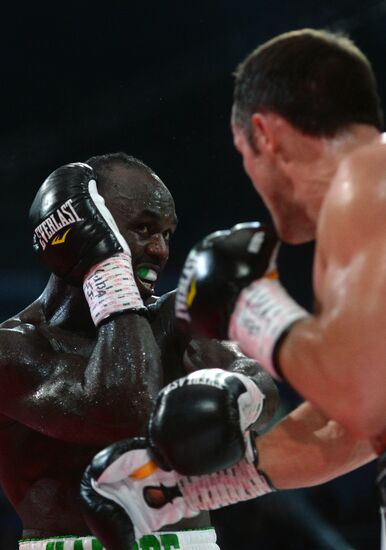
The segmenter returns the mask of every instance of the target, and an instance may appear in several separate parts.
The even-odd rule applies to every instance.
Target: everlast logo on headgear
[[[63,228],[78,221],[81,221],[85,218],[80,218],[76,212],[72,204],[72,199],[69,199],[64,203],[53,213],[40,224],[34,231],[43,251],[49,243],[49,241],[53,235]]]

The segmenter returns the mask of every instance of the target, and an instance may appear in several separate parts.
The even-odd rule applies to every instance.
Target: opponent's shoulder
[[[175,299],[176,291],[174,290],[156,299],[152,304],[148,305],[148,319],[160,350],[164,376],[164,382],[168,383],[186,374],[183,358],[189,339],[188,335],[178,330],[175,320]]]
[[[228,370],[233,363],[239,359],[245,359],[238,345],[234,342],[203,338],[189,340],[184,356],[184,364],[187,372],[191,372],[205,368],[220,368]]]
[[[148,315],[152,319],[160,315],[165,316],[169,318],[174,319],[174,309],[176,290],[171,291],[166,293],[159,297],[153,297],[153,301],[147,304]]]
[[[386,199],[386,143],[380,140],[378,140],[366,145],[358,147],[343,158],[332,182],[328,197],[338,202],[342,201],[346,205],[360,201],[371,202],[375,199],[385,201]]]
[[[178,341],[178,348],[180,348],[180,334],[176,331],[175,314],[175,291],[171,291],[157,298],[151,304],[147,304],[147,316],[153,332],[159,344],[162,349],[170,345],[173,347]]]
[[[386,144],[378,141],[365,146],[358,147],[352,152],[344,157],[339,165],[336,173],[326,194],[320,213],[320,225],[325,226],[329,224],[332,228],[343,229],[346,223],[353,229],[356,223],[362,224],[361,230],[365,232],[367,228],[373,232],[375,222],[383,227],[386,223],[386,219],[384,215],[386,204]],[[371,228],[367,226],[371,223]]]
[[[386,136],[381,135],[379,138],[361,146],[357,147],[344,157],[342,161],[342,165],[349,169],[355,170],[355,172],[360,174],[363,170],[367,174],[370,168],[384,169],[386,165]]]
[[[317,243],[314,275],[318,271],[317,266],[326,264],[327,258],[331,259],[335,258],[340,264],[350,262],[354,256],[360,255],[363,250],[369,250],[369,243],[383,243],[386,230],[386,145],[380,142],[376,142],[356,149],[342,160],[326,194],[319,215],[317,231]]]

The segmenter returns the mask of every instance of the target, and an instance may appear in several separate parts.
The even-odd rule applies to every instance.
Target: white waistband
[[[212,528],[206,529],[194,529],[185,531],[173,532],[159,532],[143,536],[139,541],[135,542],[131,550],[221,550],[216,543],[216,531]],[[19,550],[103,550],[101,543],[96,539],[92,537],[55,537],[44,539],[29,539],[19,541]]]
[[[101,544],[95,537],[84,537],[65,536],[61,537],[52,537],[44,539],[27,539],[19,541],[19,550],[104,550]]]

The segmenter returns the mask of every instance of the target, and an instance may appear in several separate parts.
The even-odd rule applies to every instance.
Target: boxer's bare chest
[[[99,448],[87,445],[73,444],[47,436],[8,418],[0,417],[0,479],[8,496],[23,520],[24,525],[31,527],[33,523],[43,532],[46,528],[52,533],[57,530],[70,529],[81,534],[83,523],[78,505],[79,483],[84,470]],[[63,358],[63,355],[77,355],[87,359],[93,354],[97,340],[97,334],[86,334],[47,325],[39,327],[39,332],[51,349]],[[160,348],[166,381],[177,376],[175,370],[180,377],[183,373],[182,362],[168,333],[167,325],[157,310],[151,315],[150,323],[154,336]]]
[[[18,479],[26,478],[30,481],[49,471],[52,477],[71,477],[76,472],[75,476],[78,480],[79,468],[87,465],[89,460],[98,449],[89,446],[75,445],[46,435],[30,428],[27,423],[21,423],[0,414],[0,445],[2,449],[0,456],[0,467],[1,477]],[[87,360],[93,355],[97,341],[97,336],[46,325],[39,327],[39,331],[53,351],[58,354],[58,360],[74,355],[79,356]],[[180,357],[181,354],[176,352],[157,314],[152,320],[153,333],[160,348],[165,379],[174,378],[173,372],[175,363],[180,365],[178,371],[179,377],[183,374]],[[28,407],[29,398],[28,394],[23,397],[20,407]],[[39,407],[38,399],[31,400],[31,406]],[[83,361],[79,363],[79,368],[83,368],[87,363]],[[57,398],[66,399],[65,394]],[[76,368],[73,362],[69,368]],[[44,352],[41,359],[44,363]],[[41,390],[42,398],[45,398]]]
[[[42,536],[46,533],[57,533],[69,529],[78,532],[87,532],[78,503],[79,484],[82,473],[99,448],[80,445],[57,440],[35,431],[20,423],[0,421],[0,477],[3,488],[22,521],[24,528],[37,530],[30,535]]]

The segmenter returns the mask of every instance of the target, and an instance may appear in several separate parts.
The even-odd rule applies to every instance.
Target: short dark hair
[[[130,169],[139,170],[145,172],[154,178],[155,173],[151,168],[142,161],[123,152],[115,152],[91,157],[84,162],[92,167],[97,178],[98,184],[98,189],[100,190],[106,187],[110,183],[113,170],[118,166],[122,166]]]
[[[273,112],[279,114],[304,133],[318,136],[331,137],[352,123],[368,124],[382,130],[383,116],[375,78],[370,63],[366,57],[349,38],[341,34],[322,30],[303,29],[282,34],[259,46],[236,68],[235,75],[233,121],[243,129],[250,141],[252,137],[250,119],[254,112]]]

